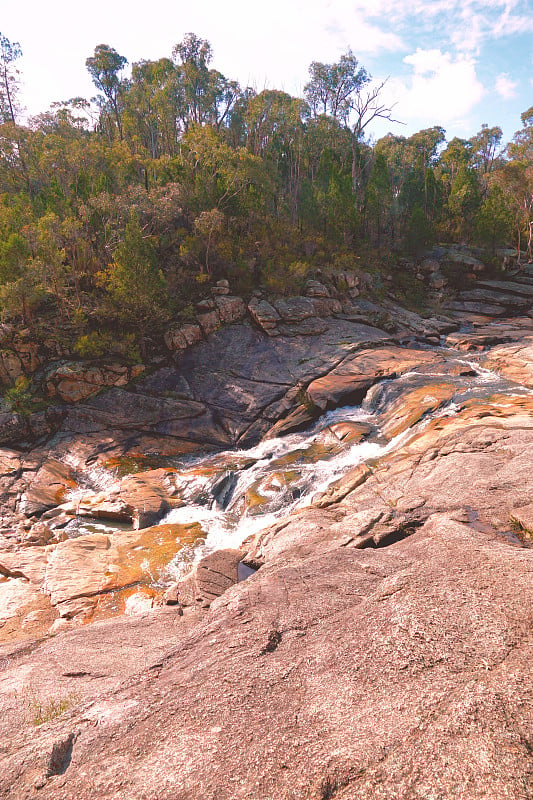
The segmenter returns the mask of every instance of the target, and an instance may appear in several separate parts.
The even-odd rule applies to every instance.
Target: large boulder
[[[520,343],[514,344],[506,344],[492,348],[488,354],[483,360],[483,367],[502,374],[508,378],[522,385],[533,388],[533,337],[526,337]]]
[[[397,375],[419,366],[437,361],[439,357],[434,353],[426,351],[395,347],[384,347],[376,350],[364,350],[345,360],[327,375],[311,382],[307,388],[307,397],[312,406],[322,410],[334,408],[342,405],[359,404],[370,387],[379,380]]]
[[[242,319],[246,314],[246,306],[242,298],[235,296],[219,296],[215,300],[219,318],[222,324],[232,324]]]
[[[48,558],[43,588],[61,616],[71,617],[92,611],[100,597],[109,592],[150,583],[161,579],[172,559],[184,544],[193,543],[203,532],[198,525],[170,525],[157,526],[140,531],[124,531],[111,534],[96,533],[83,535],[60,543],[53,549]]]
[[[296,296],[297,297],[290,297],[277,300],[274,305],[283,322],[290,323],[298,323],[307,318],[315,315],[315,309],[313,303],[309,298]]]
[[[165,334],[164,339],[166,345],[169,350],[180,352],[197,343],[202,339],[202,329],[199,324],[195,323],[181,325],[177,324],[170,327]]]
[[[176,591],[177,601],[183,607],[198,605],[207,609],[215,599],[223,594],[229,587],[238,582],[239,578],[239,572],[238,568],[243,556],[240,550],[225,549],[212,552],[205,556],[193,567],[192,571],[173,588],[172,592]]]
[[[252,297],[248,305],[248,310],[255,323],[266,333],[270,336],[278,335],[277,326],[281,319],[281,317],[277,310],[266,300],[262,298]]]
[[[138,377],[144,371],[145,367],[141,365],[128,366],[120,364],[108,364],[100,366],[88,365],[82,363],[70,362],[56,367],[47,373],[46,387],[48,395],[70,404],[74,404],[86,399],[111,386],[125,386],[134,378]]]
[[[20,508],[23,513],[28,516],[39,515],[48,509],[59,505],[65,498],[68,492],[77,486],[72,469],[67,464],[52,458],[47,460],[37,472],[21,499]]]

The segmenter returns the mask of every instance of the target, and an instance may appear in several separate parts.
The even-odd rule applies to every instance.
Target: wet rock
[[[292,432],[303,430],[309,426],[318,416],[317,410],[309,406],[309,404],[301,404],[289,414],[271,427],[264,437],[265,439],[276,438]]]
[[[418,387],[410,391],[403,392],[399,397],[388,405],[382,416],[384,421],[381,427],[383,433],[387,438],[392,438],[402,433],[414,425],[426,414],[434,411],[450,400],[456,390],[455,385],[444,383],[433,383],[426,386]]]
[[[70,617],[93,608],[94,603],[72,603],[80,598],[94,598],[98,595],[137,584],[142,580],[157,580],[164,572],[172,559],[184,544],[193,543],[203,532],[197,524],[185,525],[161,525],[139,531],[115,532],[111,535],[98,533],[85,535],[62,542],[54,548],[48,559],[43,588],[62,617]]]
[[[307,396],[311,404],[321,410],[334,408],[342,405],[359,404],[372,385],[384,377],[391,377],[411,369],[416,365],[436,361],[436,354],[420,351],[390,347],[385,347],[377,350],[365,350],[346,360],[327,375],[311,382],[307,388]]]
[[[170,508],[169,496],[167,491],[152,479],[145,476],[135,475],[122,481],[120,489],[120,499],[124,504],[132,509],[131,513],[134,529],[148,528],[157,524],[162,517]]]
[[[363,422],[356,422],[346,421],[330,424],[326,430],[332,434],[336,440],[346,443],[353,443],[358,442],[367,437],[372,433],[373,429],[371,425]]]
[[[238,480],[238,474],[232,472],[228,472],[221,477],[214,485],[211,490],[214,498],[220,508],[225,509],[230,502]]]
[[[307,388],[307,395],[310,401],[314,406],[322,411],[344,405],[355,405],[360,404],[368,390],[377,379],[373,376],[366,378],[349,375],[331,375],[313,381]]]
[[[20,505],[21,511],[28,516],[37,515],[48,509],[60,505],[68,492],[77,486],[71,467],[55,459],[48,459],[45,463],[37,472],[29,487],[22,497]]]
[[[532,338],[525,338],[520,344],[508,344],[492,348],[486,358],[484,358],[482,363],[484,367],[504,375],[508,378],[522,385],[533,388],[533,342]]]

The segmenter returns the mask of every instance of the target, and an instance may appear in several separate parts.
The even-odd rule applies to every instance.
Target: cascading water
[[[433,371],[429,368],[408,372],[397,378],[384,380],[372,386],[361,406],[340,408],[326,413],[307,431],[265,441],[247,450],[234,450],[178,461],[169,459],[168,465],[175,467],[175,492],[183,504],[168,514],[162,523],[180,525],[198,523],[205,535],[192,544],[183,546],[168,566],[162,580],[154,581],[160,586],[181,576],[190,564],[208,551],[229,547],[238,547],[247,537],[296,509],[308,505],[349,469],[362,462],[378,458],[394,450],[436,417],[454,415],[466,401],[498,394],[523,394],[531,391],[479,366],[474,358],[465,360],[442,350],[445,369]],[[421,389],[423,401],[428,401],[428,411],[397,435],[387,430],[387,415],[396,402],[417,389]],[[84,520],[81,532],[112,527],[98,522],[89,524]],[[100,472],[90,481],[104,486],[108,478]],[[444,400],[433,397],[444,384],[447,391]]]
[[[346,407],[326,413],[309,431],[266,441],[246,451],[239,451],[236,455],[246,463],[239,471],[224,474],[232,480],[231,496],[224,508],[217,498],[216,489],[220,482],[204,476],[203,481],[198,481],[198,475],[192,475],[188,485],[186,470],[180,477],[181,486],[195,487],[191,495],[205,499],[203,504],[195,502],[171,511],[163,522],[170,523],[200,522],[206,534],[205,542],[197,550],[197,554],[224,547],[237,547],[250,535],[274,522],[297,508],[307,505],[331,483],[345,473],[347,469],[369,459],[377,458],[395,447],[398,441],[384,442],[373,425],[374,415],[358,407]],[[346,444],[339,439],[334,440],[334,434],[325,435],[337,422],[363,423],[373,430],[372,440]],[[180,551],[170,568],[174,576],[181,571],[183,563],[190,559],[191,552]],[[223,453],[218,455],[223,461],[230,453]],[[196,462],[194,471],[201,469],[201,462]]]

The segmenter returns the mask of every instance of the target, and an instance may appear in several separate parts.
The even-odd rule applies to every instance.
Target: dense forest
[[[39,335],[62,336],[81,356],[104,353],[111,340],[129,356],[172,318],[187,318],[209,281],[228,278],[234,290],[245,294],[261,283],[272,293],[293,293],[304,274],[320,265],[349,267],[403,253],[418,254],[435,241],[478,243],[493,253],[498,245],[512,245],[531,260],[533,220],[533,106],[522,115],[522,127],[505,147],[500,128],[486,125],[472,138],[447,140],[444,128],[437,126],[406,136],[390,133],[374,143],[368,139],[369,124],[378,117],[393,121],[402,111],[384,106],[381,90],[350,51],[334,64],[312,62],[302,98],[281,91],[245,89],[213,68],[210,43],[189,33],[168,57],[131,64],[111,46],[99,44],[85,62],[98,94],[89,100],[74,97],[23,124],[18,106],[18,45],[0,36],[0,298],[2,321],[22,324]]]

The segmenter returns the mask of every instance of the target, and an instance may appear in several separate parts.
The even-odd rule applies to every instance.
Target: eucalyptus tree
[[[277,182],[279,189],[275,211],[280,212],[280,204],[286,196],[291,222],[296,222],[298,211],[304,131],[304,121],[307,114],[307,105],[301,100],[279,90],[265,90],[249,100],[244,117],[247,147],[256,156],[261,157]]]
[[[14,63],[22,56],[22,52],[19,43],[10,41],[7,37],[0,33],[0,123],[11,122],[15,125],[18,111],[17,101],[18,87],[18,71]]]
[[[339,233],[344,239],[353,225],[353,207],[351,187],[351,135],[349,129],[333,117],[326,114],[322,114],[306,121],[303,142],[303,153],[299,210],[300,218],[309,226],[318,230]]]
[[[231,112],[241,92],[238,82],[228,80],[219,71],[209,68],[213,55],[210,43],[192,33],[188,33],[181,42],[174,47],[172,53],[176,69],[174,77],[174,88],[176,95],[178,120],[182,131],[186,131],[193,124],[200,125],[211,124],[218,128],[228,123]]]
[[[364,133],[370,123],[378,117],[393,121],[391,109],[380,99],[385,82],[370,88],[371,77],[365,68],[361,66],[350,49],[337,63],[331,64],[312,62],[309,69],[310,79],[304,88],[304,95],[314,116],[321,114],[328,114],[351,130],[351,147],[352,151],[351,168],[352,190],[357,211],[361,214],[363,210],[365,187],[370,173],[372,156],[371,149],[363,145]]]
[[[304,86],[304,96],[310,107],[315,117],[325,113],[346,126],[356,99],[365,85],[370,81],[370,77],[365,68],[361,66],[350,49],[346,54],[342,55],[337,63],[329,64],[313,61],[309,68],[310,81]]]
[[[123,113],[125,136],[135,149],[139,144],[149,153],[152,159],[156,159],[163,155],[176,155],[178,143],[178,132],[177,121],[179,112],[175,88],[175,65],[170,58],[162,58],[156,61],[140,61],[133,64],[130,84],[123,97],[124,111]]]
[[[512,140],[507,147],[507,160],[497,173],[498,181],[509,201],[513,212],[518,253],[524,246],[529,263],[533,260],[533,106],[521,114],[522,128],[516,132]]]
[[[404,231],[409,230],[411,217],[415,216],[412,227],[419,229],[431,227],[436,217],[439,193],[438,184],[434,171],[439,148],[444,140],[444,130],[438,126],[417,132],[408,138],[389,134],[378,141],[374,149],[374,158],[376,162],[376,170],[371,173],[372,190],[372,199],[373,207],[378,208],[381,216],[380,227],[388,230],[390,236],[393,240],[399,238]],[[383,194],[384,202],[377,201],[376,192]],[[388,221],[383,216],[386,212],[390,215]],[[385,185],[388,181],[388,186],[385,192]],[[422,227],[422,216],[425,221]]]
[[[472,148],[472,156],[474,165],[481,175],[485,175],[491,172],[500,146],[503,134],[502,129],[498,126],[489,127],[485,122],[478,133],[468,141]]]
[[[454,137],[439,154],[436,168],[439,176],[448,187],[454,179],[459,169],[463,166],[471,166],[473,162],[473,148],[472,141]]]
[[[394,238],[394,229],[392,219],[393,190],[385,148],[376,147],[371,172],[367,186],[365,200],[365,208],[368,230],[372,240],[379,248],[383,243],[386,236],[390,243]]]
[[[10,41],[6,36],[0,33],[0,121],[5,127],[2,133],[2,144],[0,157],[4,157],[10,165],[15,166],[26,186],[27,192],[31,191],[27,164],[24,152],[25,142],[25,134],[17,123],[17,117],[19,112],[18,99],[19,84],[18,80],[19,72],[14,63],[23,55],[19,43]]]
[[[93,56],[87,58],[85,63],[94,84],[98,90],[102,92],[104,98],[100,102],[103,111],[111,111],[121,140],[123,137],[121,114],[121,97],[126,86],[125,80],[121,78],[120,74],[128,62],[126,58],[122,56],[113,48],[106,44],[96,45]]]
[[[405,208],[411,209],[418,204],[422,208],[426,218],[432,219],[436,216],[437,194],[437,187],[434,170],[438,160],[439,149],[445,140],[445,130],[438,125],[415,133],[406,140],[409,155],[408,168],[408,176],[403,188]]]

